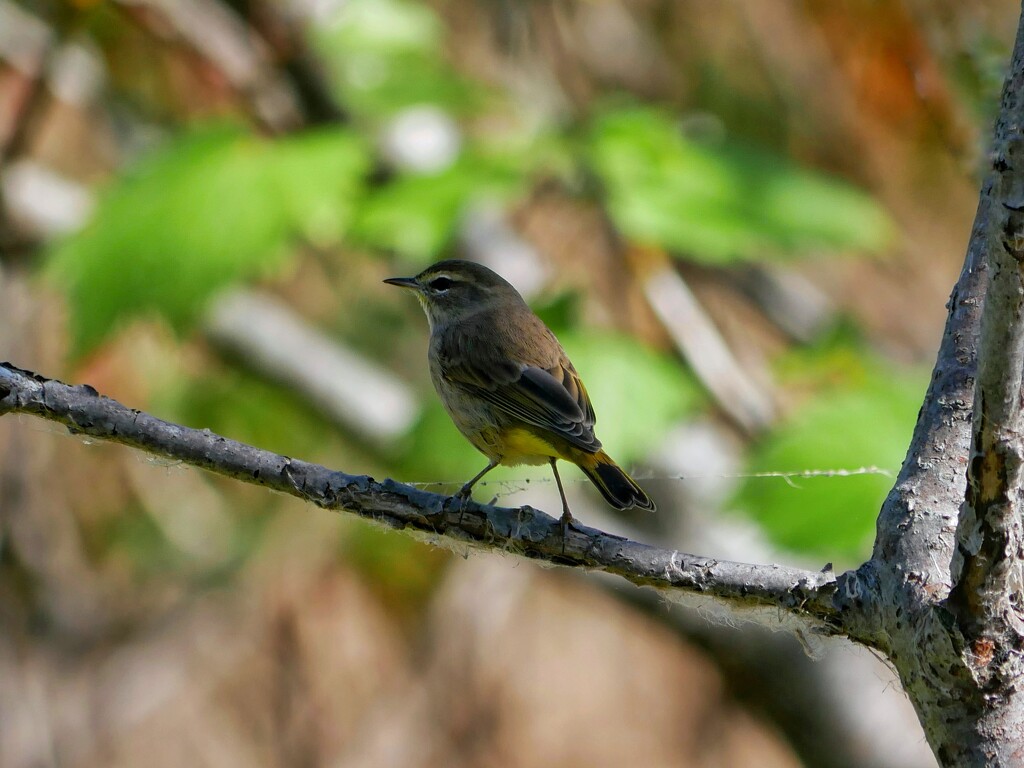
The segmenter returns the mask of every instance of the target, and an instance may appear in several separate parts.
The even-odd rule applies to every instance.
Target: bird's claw
[[[466,504],[469,500],[471,495],[471,491],[467,491],[467,489],[463,488],[447,499],[445,505],[452,509],[457,508],[459,512],[459,516],[457,525],[460,529],[463,524]]]
[[[562,537],[562,554],[565,555],[565,547],[568,530],[572,529],[578,532],[580,530],[575,524],[575,519],[566,507],[559,520]]]

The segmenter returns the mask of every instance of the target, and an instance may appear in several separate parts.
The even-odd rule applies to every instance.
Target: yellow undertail
[[[500,449],[501,463],[509,465],[546,463],[552,458],[564,460],[577,465],[595,485],[609,504],[620,510],[636,507],[653,511],[656,505],[641,487],[602,450],[596,453],[589,453],[559,440],[550,440],[527,428],[513,428],[501,434]]]

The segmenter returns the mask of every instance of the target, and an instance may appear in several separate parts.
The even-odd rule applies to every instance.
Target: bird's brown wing
[[[595,415],[584,385],[569,360],[561,352],[559,361],[546,367],[502,359],[478,349],[471,355],[462,355],[450,347],[442,374],[452,383],[481,398],[526,423],[551,433],[588,452],[596,452],[601,449],[601,444],[594,434]]]

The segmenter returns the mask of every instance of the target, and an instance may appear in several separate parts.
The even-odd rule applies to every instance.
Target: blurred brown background
[[[615,519],[577,475],[569,483],[574,512],[587,523],[681,549],[725,558],[853,567],[870,551],[874,517],[891,478],[873,471],[851,477],[749,477],[757,473],[870,468],[894,474],[901,462],[969,235],[993,112],[1020,8],[1012,2],[562,0],[0,0],[0,360],[96,388],[134,408],[341,469],[453,490],[483,465],[440,410],[425,373],[425,322],[414,303],[379,282],[452,255],[486,262],[515,283],[564,341],[593,396],[603,442],[657,498],[658,515]],[[677,606],[599,576],[540,569],[512,556],[452,551],[120,448],[87,442],[39,420],[0,419],[0,767],[34,766],[929,766],[935,764],[893,672],[867,652],[787,631],[775,614],[738,616],[698,602]],[[541,467],[490,476],[476,497],[558,510],[557,494]]]

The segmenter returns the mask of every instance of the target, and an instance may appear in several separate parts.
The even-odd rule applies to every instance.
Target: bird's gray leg
[[[461,488],[455,495],[458,499],[465,500],[470,498],[471,492],[474,485],[485,475],[497,466],[500,460],[496,459],[492,459],[486,467],[465,484]]]
[[[464,503],[470,497],[473,486],[485,475],[497,466],[501,459],[492,459],[486,467],[461,487],[459,491],[454,495],[454,499],[458,499],[460,508],[459,526],[461,527],[463,520],[465,510]]]
[[[568,528],[571,527],[574,520],[569,508],[564,490],[556,465],[557,459],[551,457],[550,463],[561,498],[563,511],[560,520],[563,542],[563,555],[566,533]]]

